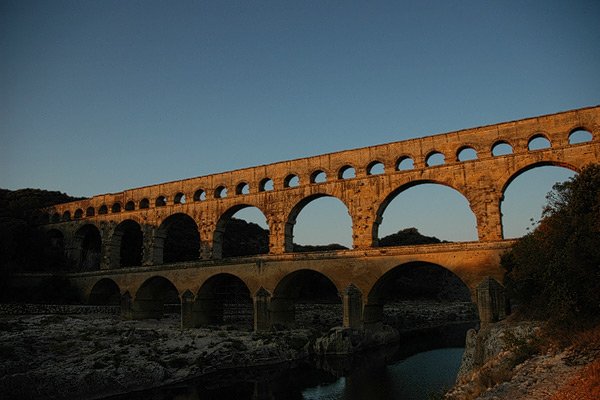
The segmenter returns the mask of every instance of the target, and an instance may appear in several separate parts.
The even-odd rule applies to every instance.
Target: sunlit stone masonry
[[[500,256],[513,242],[503,239],[500,205],[508,184],[523,172],[540,166],[555,165],[578,171],[586,165],[599,162],[600,106],[581,109],[414,139],[287,161],[128,190],[55,206],[43,211],[39,221],[56,249],[65,253],[78,266],[78,272],[66,275],[80,291],[83,300],[92,304],[121,304],[123,317],[148,318],[162,315],[165,304],[181,304],[182,326],[198,326],[223,322],[235,307],[249,310],[256,331],[270,330],[273,326],[293,327],[295,323],[295,306],[305,286],[324,279],[336,289],[343,308],[343,325],[359,329],[377,329],[381,324],[383,308],[395,275],[408,266],[427,263],[442,266],[457,275],[471,291],[473,300],[492,299],[481,292],[485,287],[494,288],[493,301],[479,302],[481,318],[504,316],[504,307],[496,284],[479,285],[488,278],[501,282]],[[461,193],[468,201],[477,221],[478,242],[378,248],[378,231],[387,205],[407,188],[426,183],[445,185]],[[345,205],[352,220],[353,245],[351,250],[293,253],[294,224],[301,210],[312,201],[323,196],[334,196]],[[223,258],[223,236],[227,223],[235,213],[246,207],[256,207],[265,215],[269,229],[269,254],[235,258]],[[33,277],[19,276],[10,281],[14,285],[25,285]],[[546,143],[542,148],[530,146],[533,141]],[[445,161],[433,166],[432,159]]]

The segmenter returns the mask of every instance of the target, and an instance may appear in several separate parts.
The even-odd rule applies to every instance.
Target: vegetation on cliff
[[[436,237],[427,236],[423,235],[419,232],[417,228],[411,227],[398,231],[398,232],[384,237],[379,240],[379,247],[405,246],[427,244],[433,244],[442,243],[442,241]]]
[[[13,191],[5,189],[0,189],[0,217],[7,217],[30,222],[33,215],[43,209],[54,205],[82,199],[82,198],[73,197],[58,191],[50,191],[38,189],[21,189]]]
[[[534,231],[519,239],[502,259],[502,264],[506,271],[504,282],[509,296],[516,306],[516,313],[505,321],[486,326],[468,341],[465,355],[470,352],[473,357],[464,357],[458,384],[444,398],[462,400],[508,398],[597,399],[600,392],[600,282],[600,165],[591,165],[582,169],[580,173],[566,182],[556,184],[547,197],[548,202],[539,225]],[[472,362],[470,368],[464,360]]]
[[[49,191],[37,189],[22,189],[14,191],[0,188],[0,270],[3,274],[18,270],[36,271],[53,270],[66,267],[68,262],[62,253],[57,253],[50,245],[50,238],[35,228],[34,219],[39,211],[50,206],[79,199],[57,191]]]
[[[535,318],[548,319],[556,323],[597,322],[600,311],[600,166],[592,165],[583,169],[578,175],[563,183],[556,184],[547,197],[548,203],[543,213],[543,218],[539,226],[532,232],[517,241],[510,251],[502,259],[502,265],[506,269],[505,282],[509,296],[518,303],[520,313]]]

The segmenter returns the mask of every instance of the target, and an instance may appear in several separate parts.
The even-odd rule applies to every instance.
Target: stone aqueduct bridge
[[[498,259],[512,242],[503,239],[500,205],[506,188],[513,179],[526,170],[545,165],[557,165],[577,171],[586,165],[600,161],[600,106],[588,108],[387,144],[282,162],[97,196],[89,199],[58,205],[47,210],[45,227],[50,236],[63,241],[66,254],[81,265],[84,271],[69,275],[89,302],[99,302],[120,295],[123,315],[132,319],[161,315],[167,289],[175,291],[182,303],[182,326],[197,326],[217,319],[213,306],[216,287],[224,280],[242,281],[253,298],[255,330],[268,330],[273,324],[294,325],[294,301],[301,287],[322,274],[334,284],[342,300],[344,325],[363,328],[377,324],[381,319],[387,284],[399,268],[418,263],[432,263],[451,270],[464,282],[476,300],[476,287],[488,276],[500,281],[502,274]],[[423,183],[436,183],[455,189],[467,199],[476,218],[479,240],[475,242],[388,248],[378,248],[378,228],[387,205],[403,190]],[[344,203],[352,220],[353,250],[292,254],[293,227],[301,209],[313,200],[323,196],[334,196]],[[222,258],[222,240],[227,222],[235,213],[246,207],[256,207],[265,215],[269,228],[269,254],[237,258]],[[163,262],[165,242],[175,222],[184,219],[193,222],[199,233],[200,248],[197,260],[184,262]],[[133,231],[140,237],[140,266],[124,266],[122,247]],[[592,136],[587,142],[570,144],[571,134],[585,130]],[[530,142],[540,137],[549,140],[548,148],[530,150]],[[495,318],[485,313],[495,312],[479,298],[481,318]],[[430,166],[431,157],[439,152],[444,156],[445,164]],[[461,162],[464,149],[476,150],[477,158]],[[513,148],[510,154],[495,155],[499,146]],[[383,164],[384,172],[375,174],[374,165]]]

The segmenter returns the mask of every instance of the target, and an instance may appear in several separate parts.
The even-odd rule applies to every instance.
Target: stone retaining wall
[[[57,305],[35,304],[0,304],[0,315],[43,314],[92,314],[96,313],[103,314],[120,314],[120,306],[100,306],[78,305]]]

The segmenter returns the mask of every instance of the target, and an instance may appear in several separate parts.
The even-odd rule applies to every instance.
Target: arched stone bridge
[[[273,323],[289,324],[295,287],[305,271],[323,274],[334,284],[343,299],[345,324],[364,327],[379,320],[383,302],[378,296],[388,273],[398,266],[426,262],[440,265],[456,273],[475,295],[475,288],[487,275],[501,280],[499,256],[511,243],[503,239],[500,205],[506,188],[513,179],[525,171],[543,165],[557,165],[576,171],[600,159],[600,106],[582,109],[415,139],[288,161],[102,195],[88,199],[54,206],[43,215],[46,230],[55,243],[61,243],[66,253],[84,271],[70,276],[89,298],[98,299],[116,291],[123,296],[124,315],[138,317],[156,314],[164,302],[155,295],[165,291],[165,285],[173,285],[182,303],[182,320],[187,327],[204,323],[208,319],[211,280],[231,275],[242,281],[254,298],[256,329],[265,329]],[[465,196],[476,218],[479,241],[475,242],[399,248],[378,248],[378,228],[387,205],[403,190],[423,183],[437,183],[453,188]],[[353,250],[305,254],[292,254],[293,227],[301,209],[313,200],[323,196],[334,196],[344,203],[352,220]],[[265,215],[269,229],[269,251],[266,255],[236,259],[222,258],[222,240],[227,222],[238,210],[255,206]],[[165,243],[174,225],[185,223],[197,230],[197,246],[193,260],[182,263],[166,254]],[[582,143],[572,143],[573,134],[584,130],[590,138]],[[547,142],[547,148],[533,150],[530,143],[541,138]],[[128,248],[140,248],[136,257],[123,250],[126,243]],[[433,165],[432,159],[445,160],[439,165]],[[472,159],[463,161],[465,154],[470,154]]]

